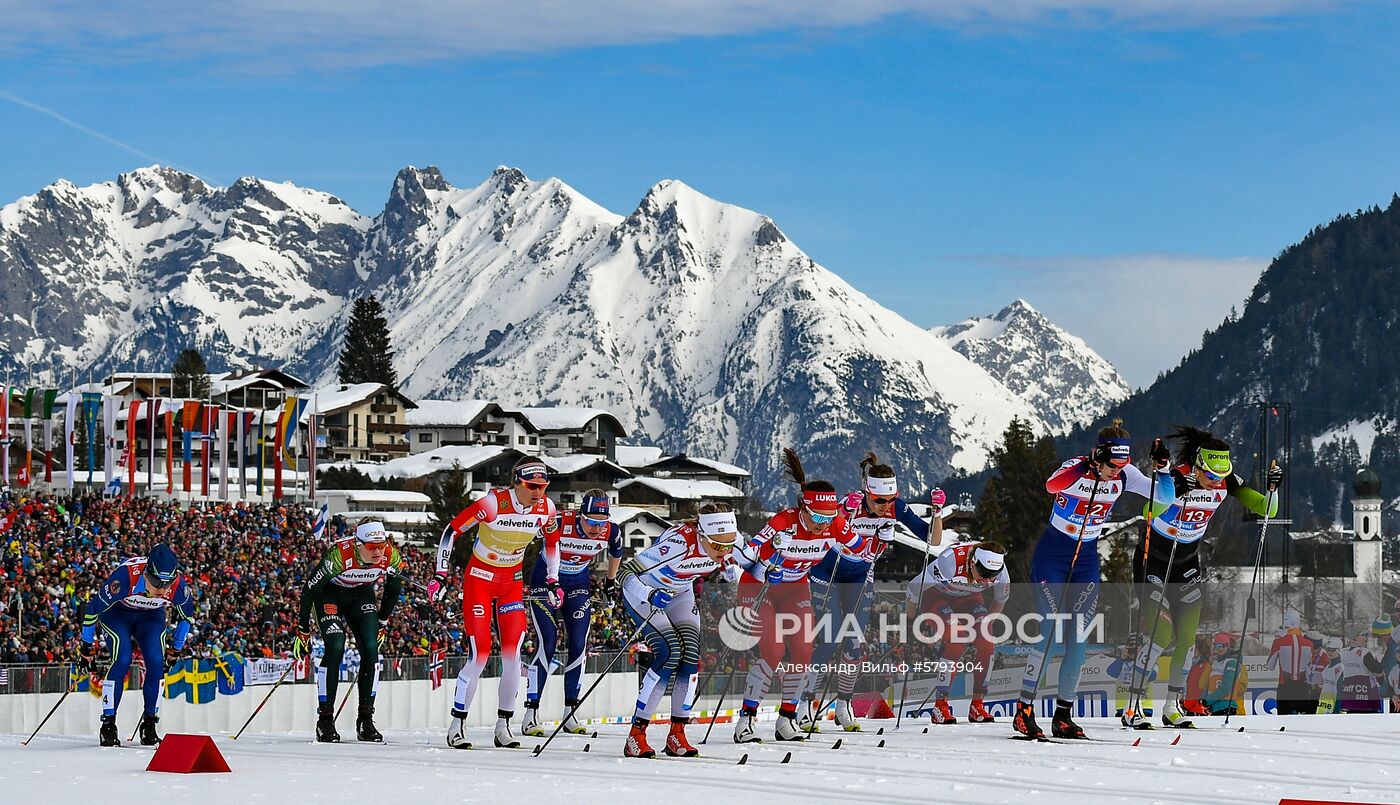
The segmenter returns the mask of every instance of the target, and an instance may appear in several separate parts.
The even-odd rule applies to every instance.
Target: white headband
[[[882,497],[892,497],[897,495],[898,486],[895,477],[867,477],[865,482],[866,490],[874,495]]]
[[[361,542],[372,543],[379,543],[387,541],[389,537],[382,523],[376,522],[369,522],[358,525],[356,529],[356,539]]]
[[[1004,556],[988,549],[980,547],[974,551],[974,557],[978,564],[990,571],[996,572],[1001,570],[1004,566]]]
[[[738,529],[736,515],[732,512],[715,512],[717,513],[700,514],[697,519],[700,532],[709,539],[723,534],[737,534]]]

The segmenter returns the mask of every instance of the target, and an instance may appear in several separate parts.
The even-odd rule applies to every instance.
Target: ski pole
[[[912,666],[906,662],[903,677],[901,682],[900,703],[897,715],[895,729],[900,727],[907,697],[907,687],[909,675]],[[920,609],[923,605],[923,599],[927,583],[927,573],[931,555],[930,550],[932,546],[926,543],[924,550],[925,556],[922,570],[920,576],[920,586],[918,600]],[[929,517],[930,531],[931,536],[934,521],[938,515],[937,507],[931,505]]]
[[[20,743],[21,746],[27,746],[56,712],[66,699],[76,688],[75,684],[70,683],[67,689],[60,698],[41,721],[30,736]]]
[[[1238,681],[1243,662],[1245,636],[1251,613],[1256,607],[1254,595],[1259,579],[1267,529],[1270,523],[1270,513],[1277,493],[1277,489],[1270,489],[1267,497],[1254,563],[1250,589],[1240,633],[1240,640],[1236,655],[1235,675],[1227,689],[1230,693],[1233,701],[1234,688]],[[1227,709],[1224,723],[1227,727],[1234,707]],[[1277,460],[1270,460],[1270,471],[1277,466]]]
[[[582,704],[596,689],[611,671],[626,650],[616,653],[586,692],[579,698],[549,736],[544,743],[536,748],[532,754],[537,757],[543,752],[560,732],[571,717],[575,715]],[[640,635],[645,628],[649,624],[650,618],[656,614],[658,608],[653,604],[650,611],[627,640],[624,645],[630,646]]]
[[[1147,646],[1148,642],[1155,644],[1153,638],[1161,617],[1175,555],[1179,542],[1173,538],[1164,574],[1158,591],[1156,611],[1152,620],[1151,628],[1143,633],[1143,644],[1140,648],[1146,651],[1150,659],[1151,651]],[[1144,664],[1141,688],[1138,690],[1136,652],[1130,678],[1128,710],[1125,710],[1125,716],[1131,717],[1140,708],[1142,695],[1148,684],[1150,669]],[[1147,578],[1147,567],[1154,515],[1155,489],[1157,481],[1157,473],[1154,468],[1150,484],[1142,558],[1144,582]]]
[[[823,673],[824,682],[821,696],[815,702],[817,706],[812,714],[812,721],[807,730],[809,736],[816,731],[816,722],[824,708],[823,703],[829,689],[831,675],[828,671]],[[827,581],[820,609],[818,608],[819,618],[830,614],[828,607],[830,600],[831,587],[837,583],[834,578],[836,569],[833,567],[832,574],[833,578]],[[839,649],[838,645],[832,652],[833,659]],[[810,682],[812,674],[809,670],[808,678]],[[838,594],[838,604],[840,599]],[[843,608],[843,618],[845,613]]]
[[[293,660],[287,667],[279,677],[272,688],[260,703],[237,733],[232,738],[232,740],[237,740],[263,708],[271,697],[282,683],[293,668],[296,667],[297,661]]]
[[[827,698],[833,674],[828,671],[825,675],[825,679],[821,696],[816,700],[817,704],[814,714],[812,723],[808,729],[809,737],[816,729],[816,722],[827,706],[831,705],[835,700],[828,701]],[[856,599],[856,607],[861,607],[867,587],[873,578],[873,567],[872,572],[868,573],[862,584],[860,591]],[[841,649],[839,643],[832,657]],[[829,598],[830,587],[828,587],[828,596]],[[843,607],[843,619],[845,615]],[[856,639],[863,639],[863,636]],[[840,598],[838,594],[838,603]]]
[[[706,744],[711,733],[715,722],[715,713],[722,709],[722,705],[734,676],[734,673],[728,673],[725,678],[718,701],[712,714],[704,736],[702,737],[701,744]],[[756,614],[761,607],[769,587],[770,583],[765,580],[751,608]],[[717,667],[723,664],[717,663]]]

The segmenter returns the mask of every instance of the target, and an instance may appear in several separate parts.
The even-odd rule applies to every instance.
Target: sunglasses
[[[809,508],[805,510],[808,516],[813,522],[814,524],[821,525],[829,523],[833,521],[837,515],[835,513],[828,515],[819,514]]]
[[[527,481],[522,484],[531,490],[542,491],[548,488],[550,482],[531,482]]]
[[[719,542],[701,533],[700,532],[700,537],[708,544],[722,550],[727,551],[732,550],[736,544],[735,542]]]
[[[887,497],[872,497],[868,498],[873,505],[886,505],[897,499],[893,496]]]
[[[584,525],[595,527],[602,527],[609,524],[610,520],[606,518],[601,519],[597,519],[587,516],[583,516],[581,519]]]

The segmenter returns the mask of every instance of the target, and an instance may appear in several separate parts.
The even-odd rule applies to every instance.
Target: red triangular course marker
[[[207,735],[167,734],[161,742],[147,767],[147,771],[178,773],[217,772],[231,772],[230,768],[211,737]]]

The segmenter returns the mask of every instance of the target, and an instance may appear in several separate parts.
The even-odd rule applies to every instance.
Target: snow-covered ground
[[[740,747],[729,742],[730,727],[720,723],[700,759],[634,760],[620,757],[624,725],[603,726],[596,738],[561,735],[543,755],[534,758],[529,749],[540,741],[528,738],[522,750],[479,749],[466,752],[446,748],[440,731],[386,731],[387,745],[318,745],[306,733],[215,737],[233,772],[229,774],[176,775],[144,772],[152,750],[139,748],[98,749],[93,738],[41,737],[21,748],[19,735],[0,736],[0,800],[17,803],[252,802],[345,803],[393,796],[396,801],[618,803],[666,801],[670,805],[734,801],[741,796],[755,803],[799,802],[1116,803],[1276,803],[1285,797],[1368,803],[1400,802],[1400,717],[1354,716],[1256,716],[1232,719],[1227,731],[1213,718],[1194,731],[1125,732],[1105,718],[1083,721],[1095,741],[1069,744],[1034,744],[1011,740],[1008,724],[931,727],[907,720],[897,733],[891,721],[867,721],[864,733],[835,735],[831,727],[807,745],[765,743]],[[490,733],[483,727],[471,735],[478,746],[490,747]],[[663,727],[652,727],[653,744],[660,746]],[[844,740],[840,750],[830,749],[837,736]],[[691,726],[694,743],[704,730]],[[734,765],[746,751],[750,762]]]

